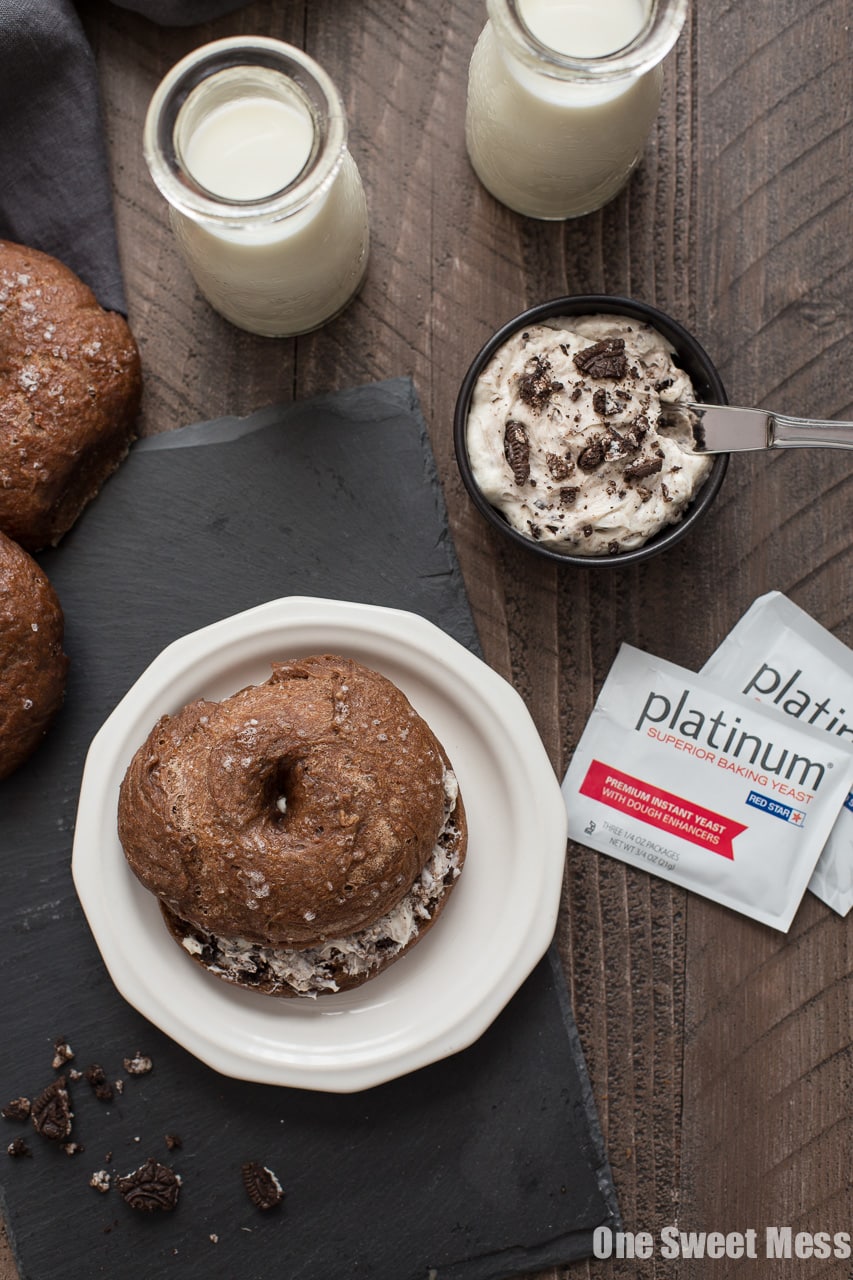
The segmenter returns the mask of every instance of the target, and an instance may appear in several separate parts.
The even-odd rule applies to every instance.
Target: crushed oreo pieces
[[[98,1064],[92,1064],[84,1072],[85,1077],[91,1086],[95,1095],[99,1100],[108,1102],[113,1100],[114,1094],[113,1088],[107,1079],[103,1068]]]
[[[74,1059],[75,1055],[66,1037],[62,1036],[55,1040],[54,1045],[54,1056],[52,1062],[53,1069],[60,1069],[68,1062]]]
[[[597,437],[579,453],[577,464],[583,472],[590,472],[596,469],[606,460],[606,443],[601,437]]]
[[[128,1074],[134,1076],[146,1074],[152,1070],[153,1064],[151,1058],[142,1054],[138,1049],[134,1057],[123,1058],[123,1065]]]
[[[243,1182],[249,1198],[256,1207],[264,1211],[272,1209],[281,1203],[284,1193],[282,1187],[273,1171],[254,1160],[243,1164],[241,1169]]]
[[[530,448],[529,439],[524,425],[516,420],[511,419],[506,422],[504,433],[504,453],[517,485],[522,486],[529,479],[530,471]]]
[[[576,367],[585,375],[595,379],[607,379],[618,380],[626,376],[628,369],[625,353],[625,342],[623,338],[609,338],[599,341],[574,355],[573,360]]]
[[[11,1100],[4,1108],[0,1109],[0,1114],[5,1119],[11,1121],[24,1121],[29,1117],[31,1109],[30,1099],[26,1097],[22,1096]]]
[[[11,1158],[31,1157],[32,1153],[25,1140],[21,1136],[17,1136],[7,1147],[7,1153]]]
[[[521,400],[527,405],[536,410],[541,410],[548,402],[552,394],[563,389],[563,383],[554,379],[550,362],[545,356],[535,355],[528,363],[530,368],[518,380],[518,393]]]
[[[73,1115],[67,1090],[65,1077],[60,1075],[33,1100],[31,1107],[31,1119],[34,1127],[40,1135],[52,1141],[63,1142],[70,1137]]]
[[[570,455],[560,456],[550,452],[546,454],[546,461],[550,474],[555,481],[560,481],[566,479],[571,473],[574,467],[573,461]]]
[[[629,463],[625,468],[623,473],[625,480],[633,480],[642,479],[661,471],[663,463],[661,457],[650,457],[646,456]]]
[[[111,1176],[109,1172],[105,1170],[100,1170],[93,1173],[89,1180],[89,1186],[97,1190],[102,1194],[106,1194],[109,1190],[111,1185]]]
[[[116,1188],[125,1203],[134,1210],[142,1212],[173,1211],[177,1204],[181,1183],[180,1177],[168,1166],[162,1164],[150,1156],[145,1163],[128,1175],[116,1178]]]
[[[602,388],[597,388],[593,394],[592,402],[594,411],[600,416],[605,417],[620,412],[621,407],[614,397],[608,394],[606,390]]]

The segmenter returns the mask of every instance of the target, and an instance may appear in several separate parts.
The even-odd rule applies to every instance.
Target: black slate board
[[[449,534],[432,457],[411,381],[400,379],[293,406],[265,410],[248,420],[201,424],[139,445],[59,548],[40,557],[64,604],[72,672],[62,716],[35,757],[0,786],[0,957],[3,979],[3,1050],[0,1062],[0,1101],[36,1092],[52,1079],[53,1040],[66,1034],[81,1068],[98,1061],[112,1080],[125,1076],[121,1060],[141,1048],[155,1061],[152,1074],[130,1079],[111,1104],[98,1102],[84,1080],[72,1085],[76,1136],[86,1151],[70,1157],[25,1127],[2,1123],[6,1141],[23,1132],[34,1158],[3,1161],[4,1210],[23,1280],[86,1280],[99,1276],[138,1280],[240,1276],[241,1280],[494,1280],[590,1254],[593,1227],[618,1222],[615,1198],[578,1040],[555,956],[546,957],[485,1037],[460,1055],[364,1093],[340,1096],[247,1084],[221,1077],[166,1038],[125,1003],[111,985],[74,894],[69,865],[79,781],[90,738],[138,674],[168,641],[216,619],[284,594],[327,596],[413,609],[476,651],[477,640]],[[184,1178],[179,1207],[171,1216],[133,1214],[112,1191],[102,1197],[87,1181],[97,1168],[127,1173],[150,1155],[172,1164]],[[288,1192],[283,1207],[264,1216],[248,1202],[240,1181],[240,1164],[254,1158],[274,1168]],[[179,1133],[183,1147],[169,1154],[163,1136]]]

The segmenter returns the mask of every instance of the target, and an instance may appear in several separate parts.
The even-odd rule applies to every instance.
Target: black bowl
[[[477,380],[494,353],[519,330],[553,317],[610,314],[626,316],[649,324],[674,347],[674,361],[690,375],[698,402],[727,404],[727,396],[718,372],[704,349],[690,333],[669,316],[646,303],[613,295],[577,295],[551,300],[528,309],[501,327],[480,350],[463,379],[454,414],[454,439],[457,461],[462,478],[473,502],[483,516],[506,536],[529,551],[557,562],[585,567],[612,566],[620,567],[645,561],[680,542],[706,513],[717,496],[728,465],[729,454],[717,454],[709,475],[679,522],[665,527],[639,547],[617,554],[584,555],[555,550],[527,537],[509,525],[502,513],[488,502],[477,485],[467,452],[467,422],[471,398]]]

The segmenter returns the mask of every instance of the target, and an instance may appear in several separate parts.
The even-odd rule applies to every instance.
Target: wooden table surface
[[[471,357],[495,328],[529,304],[571,292],[619,292],[655,303],[690,327],[715,359],[733,402],[817,417],[853,418],[853,273],[850,0],[726,0],[695,4],[666,72],[662,109],[644,161],[624,191],[603,212],[566,224],[539,223],[508,212],[477,184],[465,155],[463,125],[467,63],[485,14],[484,0],[261,0],[216,23],[167,30],[100,0],[80,5],[100,72],[131,323],[141,347],[145,371],[144,433],[401,374],[414,376],[444,486],[455,542],[487,660],[522,692],[559,774],[563,772],[621,640],[697,669],[757,595],[779,588],[847,643],[853,645],[852,468],[849,454],[817,450],[735,457],[717,503],[700,532],[646,566],[587,572],[545,565],[493,536],[467,500],[452,455],[451,422],[457,387]],[[558,941],[611,1159],[626,1230],[742,1230],[780,1224],[810,1232],[850,1230],[852,924],[807,894],[787,937],[582,847],[570,849]],[[301,45],[328,69],[348,104],[351,144],[371,206],[372,254],[365,290],[345,315],[318,333],[288,341],[256,338],[228,326],[201,300],[180,258],[141,154],[141,124],[154,85],[178,58],[201,43],[233,33],[263,33]],[[658,1257],[642,1264],[613,1260],[580,1265],[548,1276],[728,1278],[743,1262],[671,1262]],[[758,1262],[754,1275],[848,1280],[851,1262]]]

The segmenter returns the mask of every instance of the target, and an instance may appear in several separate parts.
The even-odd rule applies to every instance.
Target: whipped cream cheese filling
[[[637,548],[666,526],[678,521],[712,469],[712,458],[690,453],[689,425],[676,415],[665,424],[665,406],[695,397],[689,376],[674,363],[672,347],[650,326],[624,316],[560,317],[520,330],[495,353],[475,385],[467,425],[467,449],[474,477],[485,498],[522,534],[553,549],[577,554],[604,555]]]
[[[341,938],[329,939],[317,946],[303,949],[265,946],[240,938],[227,939],[190,926],[180,943],[189,954],[200,958],[211,972],[244,984],[256,978],[275,982],[279,988],[290,987],[298,995],[314,997],[320,993],[338,991],[337,975],[367,975],[404,950],[434,916],[448,886],[461,872],[455,815],[459,785],[452,770],[445,770],[443,780],[445,795],[444,822],[434,848],[421,873],[403,899],[374,924]]]

